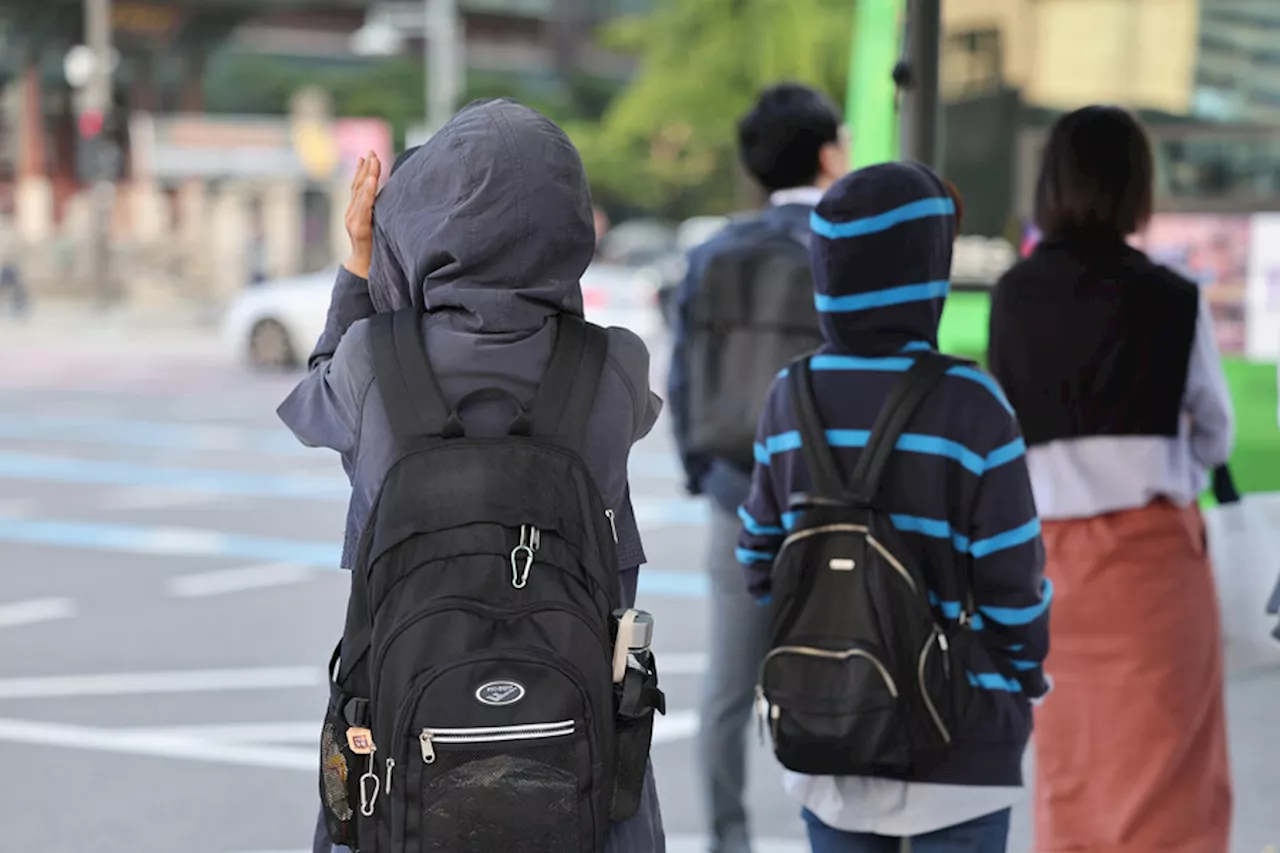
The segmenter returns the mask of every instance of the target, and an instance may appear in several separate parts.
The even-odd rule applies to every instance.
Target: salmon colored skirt
[[[1087,519],[1044,523],[1047,572],[1055,587],[1046,670],[1055,686],[1036,712],[1035,824],[1037,853],[1227,853],[1232,805],[1224,699],[1222,646],[1216,594],[1199,510],[1158,502],[1141,509]]]

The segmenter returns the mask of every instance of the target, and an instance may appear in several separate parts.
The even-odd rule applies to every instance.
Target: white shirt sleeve
[[[1234,442],[1234,422],[1231,398],[1215,336],[1213,319],[1207,302],[1201,293],[1194,340],[1190,357],[1182,408],[1191,421],[1190,440],[1191,452],[1196,461],[1208,470],[1225,463],[1230,457]]]

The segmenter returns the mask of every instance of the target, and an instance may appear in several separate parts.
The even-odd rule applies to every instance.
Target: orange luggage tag
[[[361,755],[369,755],[374,752],[375,746],[370,728],[351,727],[346,732],[348,747],[353,753]]]

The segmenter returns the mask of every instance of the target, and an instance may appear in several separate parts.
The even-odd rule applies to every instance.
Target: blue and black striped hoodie
[[[967,668],[980,700],[963,721],[953,759],[924,781],[977,785],[1019,785],[1021,756],[1030,732],[1029,700],[1047,691],[1041,666],[1048,649],[1048,610],[1053,590],[1042,574],[1044,554],[1018,423],[998,383],[977,368],[955,367],[931,393],[899,440],[884,479],[882,501],[933,590],[962,588],[971,566],[980,618],[974,624],[980,638]],[[954,204],[941,181],[929,170],[916,164],[890,163],[865,168],[843,178],[829,190],[812,215],[812,253],[817,303],[826,344],[811,360],[815,394],[827,436],[848,476],[891,389],[912,363],[914,352],[936,348],[938,324],[946,296],[956,225]],[[759,426],[752,492],[740,512],[744,527],[738,551],[751,593],[762,599],[769,595],[771,566],[794,519],[786,512],[790,495],[811,490],[784,382],[775,382]],[[935,597],[942,618],[956,619],[961,603]]]

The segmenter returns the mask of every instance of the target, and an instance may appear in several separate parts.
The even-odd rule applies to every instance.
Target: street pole
[[[91,262],[94,291],[104,308],[111,301],[113,294],[110,264],[110,222],[115,187],[106,171],[108,150],[111,143],[106,137],[112,103],[112,0],[85,0],[85,37],[94,57],[93,72],[85,91],[85,108],[101,114],[103,128],[92,141],[90,148],[93,217]]]
[[[456,0],[424,0],[425,68],[427,81],[426,92],[426,122],[428,134],[433,134],[445,124],[457,109],[462,68],[463,37]]]
[[[940,168],[940,120],[939,75],[941,43],[941,0],[907,0],[906,37],[904,41],[907,76],[901,107],[900,148],[902,159],[916,161],[934,168]]]

